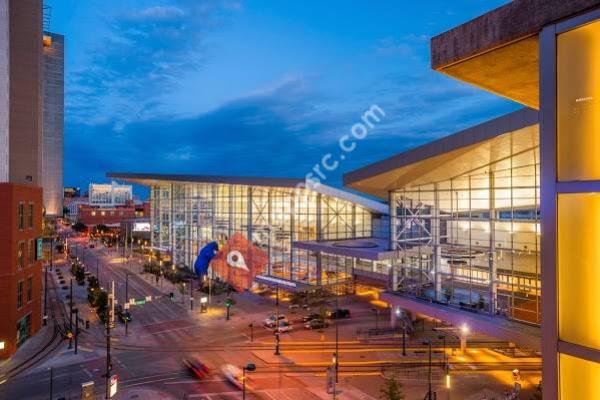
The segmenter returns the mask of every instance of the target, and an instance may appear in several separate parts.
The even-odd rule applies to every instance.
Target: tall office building
[[[14,183],[40,186],[41,182],[42,148],[42,98],[41,94],[42,78],[42,21],[41,0],[0,0],[0,181],[10,181]]]
[[[0,227],[0,307],[2,314],[0,321],[0,358],[9,357],[30,337],[41,328],[41,256],[38,245],[41,236],[42,204],[41,174],[42,152],[42,0],[0,0]]]
[[[54,217],[62,215],[63,203],[63,158],[64,136],[64,36],[56,33],[44,32],[43,41],[43,138],[42,177],[43,199],[46,216]]]

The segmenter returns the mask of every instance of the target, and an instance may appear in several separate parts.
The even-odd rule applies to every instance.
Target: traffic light
[[[231,308],[229,307],[233,306],[233,300],[231,298],[227,298],[225,302],[225,305],[227,308]]]

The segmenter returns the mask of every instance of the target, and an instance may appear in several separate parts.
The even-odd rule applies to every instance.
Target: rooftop
[[[437,182],[459,176],[505,158],[510,155],[537,147],[539,143],[538,112],[532,109],[525,108],[404,152],[348,173],[344,177],[344,184],[350,188],[382,198],[387,198],[389,191],[402,188],[406,186]]]
[[[298,178],[280,178],[268,177],[234,176],[201,175],[181,174],[134,173],[133,173],[108,172],[107,177],[147,186],[155,185],[166,182],[199,183],[204,183],[268,187],[289,188],[298,188],[305,184],[305,180]],[[342,190],[322,184],[309,186],[307,189],[329,196],[355,203],[375,213],[384,214],[389,214],[387,204],[373,200]]]

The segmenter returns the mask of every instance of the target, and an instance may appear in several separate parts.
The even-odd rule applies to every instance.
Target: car
[[[266,318],[263,323],[265,327],[274,327],[276,323],[277,320],[284,321],[288,320],[287,319],[285,315],[281,314],[277,315],[272,315]]]
[[[293,328],[291,324],[287,321],[280,321],[277,330],[278,332],[283,333],[292,331]]]
[[[184,358],[183,363],[191,374],[200,379],[204,378],[210,374],[210,370],[205,364],[200,361],[196,359]]]
[[[328,312],[328,318],[333,319],[338,319],[349,318],[350,316],[350,311],[347,309],[336,309],[336,310]]]
[[[304,325],[306,329],[321,329],[325,328],[329,326],[328,322],[322,319],[313,319],[305,323],[305,325]]]
[[[305,323],[315,319],[321,319],[321,315],[317,313],[312,313],[305,316],[303,316],[302,321],[305,322]]]
[[[231,383],[240,389],[242,388],[243,384],[243,370],[238,367],[234,365],[230,364],[226,364],[222,366],[221,370],[225,378]],[[245,383],[248,389],[248,382]]]

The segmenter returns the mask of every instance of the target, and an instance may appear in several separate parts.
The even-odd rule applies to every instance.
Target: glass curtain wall
[[[151,201],[152,245],[157,249],[171,253],[175,265],[191,267],[200,249],[209,242],[217,241],[222,247],[234,233],[240,233],[269,255],[268,275],[310,284],[318,284],[329,281],[327,262],[320,269],[316,255],[304,250],[292,249],[292,241],[311,241],[371,237],[372,216],[370,211],[354,203],[305,189],[217,184],[166,182],[151,187]]]
[[[392,246],[398,253],[397,272],[394,284],[396,290],[419,297],[455,305],[469,310],[507,316],[509,318],[536,324],[540,324],[540,275],[539,149],[536,147],[452,179],[418,186],[406,187],[392,193]]]

